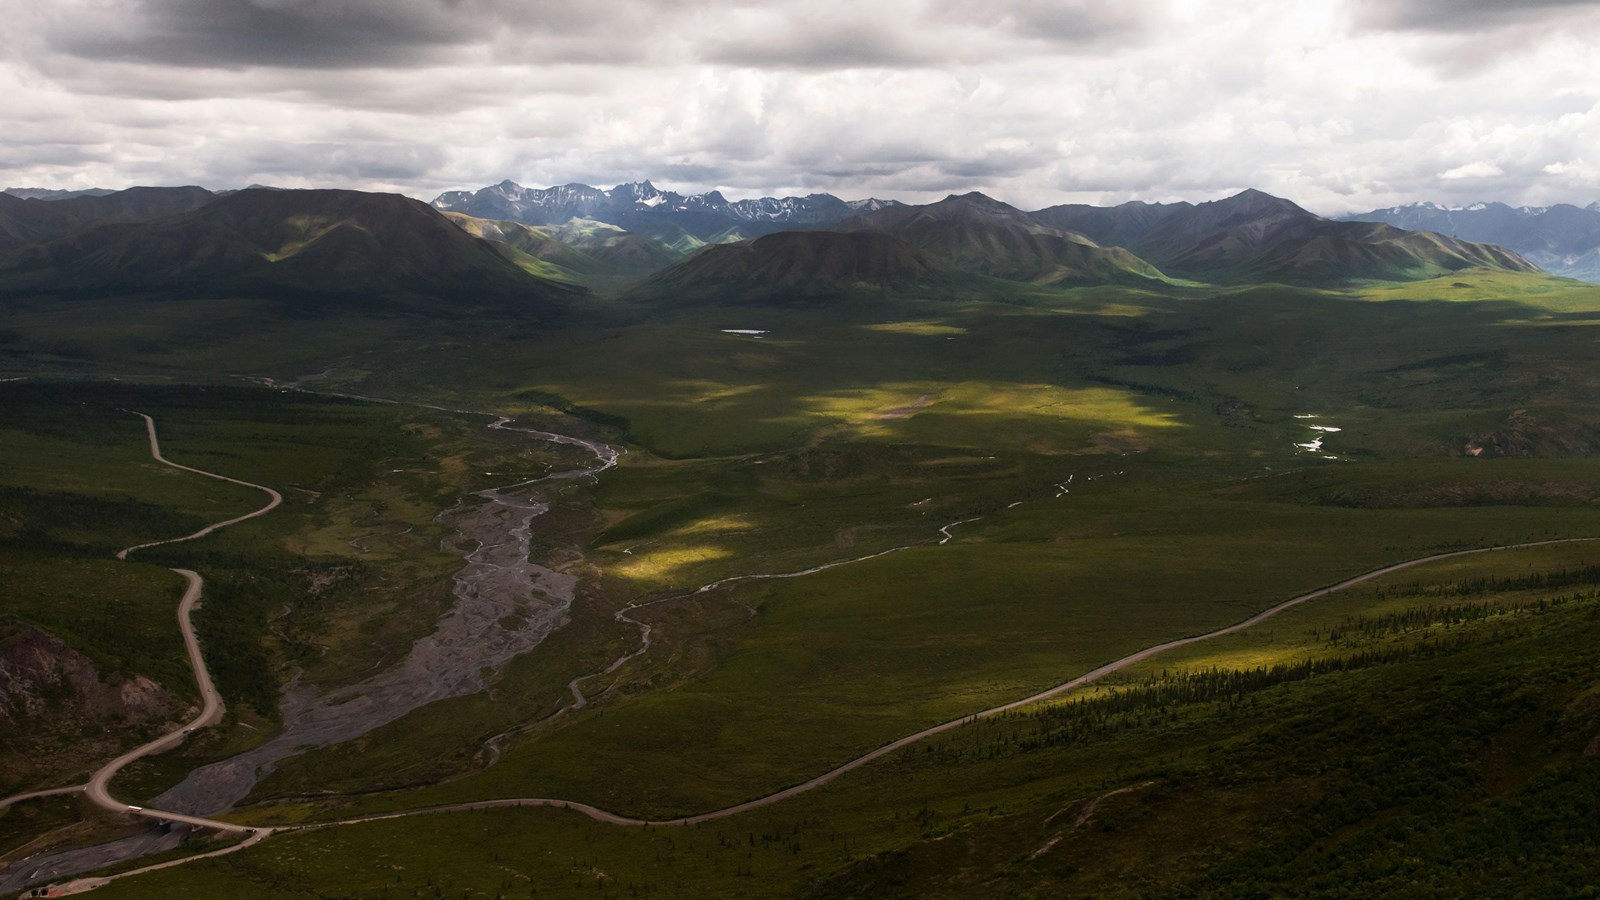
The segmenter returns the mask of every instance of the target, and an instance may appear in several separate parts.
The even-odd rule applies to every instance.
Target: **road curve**
[[[1298,605],[1398,571],[1456,557],[1561,544],[1600,541],[1598,537],[1547,540],[1456,551],[1430,555],[1382,567],[1285,601],[1237,623],[1198,635],[1167,641],[1129,654],[1061,684],[1029,696],[932,726],[884,745],[809,780],[765,796],[713,811],[669,819],[651,820],[622,816],[581,802],[544,798],[516,798],[473,802],[278,828],[282,831],[306,830],[429,814],[513,807],[550,807],[571,809],[603,823],[630,826],[657,825],[694,825],[758,809],[829,784],[844,775],[917,742],[977,720],[991,717],[1074,690],[1166,651],[1232,634],[1256,625]]]
[[[180,814],[149,810],[120,802],[109,794],[109,780],[121,769],[136,760],[174,748],[183,742],[186,735],[196,729],[217,724],[223,717],[224,705],[205,664],[191,620],[191,614],[201,597],[203,581],[195,571],[184,569],[172,569],[186,579],[187,586],[178,608],[178,620],[189,658],[203,702],[199,714],[179,729],[168,733],[125,753],[98,769],[91,777],[84,789],[89,799],[97,805],[118,812],[127,812],[162,821],[173,821],[232,831],[249,831],[239,826]]]
[[[51,897],[66,896],[91,891],[117,880],[186,864],[194,861],[228,855],[248,848],[265,839],[271,833],[269,829],[259,829],[242,841],[217,850],[147,866],[107,876],[87,877],[56,885],[49,886],[46,896]]]
[[[17,794],[0,799],[0,810],[18,802],[52,796],[64,795],[83,792],[87,785],[80,784],[70,786],[26,792]]]
[[[117,801],[109,792],[110,779],[121,769],[132,762],[173,748],[182,743],[186,735],[196,729],[216,724],[223,718],[224,705],[205,663],[191,619],[192,610],[200,603],[204,579],[191,569],[171,569],[186,579],[186,588],[177,610],[178,623],[202,700],[202,709],[196,717],[178,729],[125,753],[98,769],[83,788],[89,799],[97,805],[112,811],[132,814],[157,821],[181,823],[236,833],[254,833],[258,830],[226,822],[145,808]],[[229,526],[266,514],[282,504],[282,495],[271,488],[172,462],[162,455],[154,418],[137,412],[146,424],[151,455],[156,461],[173,468],[262,491],[270,497],[267,504],[249,513],[211,524],[191,534],[182,537],[139,544],[119,551],[115,557],[125,560],[130,553],[141,549],[197,539]]]
[[[265,506],[246,514],[208,525],[194,533],[181,537],[139,544],[117,551],[117,559],[126,559],[129,553],[151,547],[194,540],[226,527],[263,515],[282,504],[282,495],[271,488],[172,462],[164,457],[161,452],[155,422],[151,416],[141,413],[135,413],[145,420],[151,455],[157,461],[170,467],[226,482],[262,491],[269,495],[270,500]]]

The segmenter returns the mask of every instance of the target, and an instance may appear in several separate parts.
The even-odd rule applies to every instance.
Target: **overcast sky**
[[[421,198],[510,179],[532,187],[575,181],[605,186],[645,178],[684,192],[720,187],[730,198],[818,191],[919,201],[977,189],[1026,208],[1075,201],[1210,199],[1255,186],[1329,214],[1416,200],[1592,203],[1600,190],[1600,1],[1532,0],[588,0],[0,0],[0,185],[56,187],[156,184],[338,186],[402,192]]]

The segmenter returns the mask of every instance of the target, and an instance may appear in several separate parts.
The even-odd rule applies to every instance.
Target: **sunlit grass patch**
[[[669,578],[676,572],[686,567],[729,557],[733,554],[726,549],[708,545],[681,547],[631,555],[628,560],[612,567],[609,572],[629,579],[655,581]]]
[[[1354,292],[1364,299],[1382,301],[1443,301],[1458,302],[1492,300],[1507,301],[1532,308],[1556,312],[1600,311],[1600,286],[1553,276],[1480,269],[1472,269],[1418,281],[1376,285]]]
[[[894,382],[800,398],[795,414],[771,420],[813,426],[835,423],[856,438],[888,438],[960,442],[964,429],[977,427],[989,441],[999,438],[1036,443],[1040,436],[1029,434],[1037,428],[1063,427],[1057,449],[1080,449],[1096,433],[1115,434],[1117,446],[1137,445],[1144,430],[1172,429],[1184,425],[1175,415],[1152,407],[1136,393],[1116,388],[1071,388],[1047,384]],[[1029,430],[1009,432],[1000,423],[1009,418],[1030,425]]]
[[[967,334],[968,328],[928,321],[906,321],[900,322],[872,324],[861,326],[865,330],[888,333],[927,336],[947,336]]]
[[[750,517],[742,515],[721,515],[698,520],[677,530],[673,534],[685,535],[750,531],[755,526]]]
[[[765,387],[759,383],[729,384],[706,380],[672,380],[665,385],[671,398],[662,402],[666,405],[676,405],[684,403],[705,404],[724,404],[760,391]]]

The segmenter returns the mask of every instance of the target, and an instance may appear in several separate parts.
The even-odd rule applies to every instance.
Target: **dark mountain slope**
[[[1160,271],[1122,248],[1103,248],[1086,236],[1048,226],[1014,207],[975,192],[923,206],[884,208],[841,223],[838,230],[883,232],[901,238],[936,259],[964,272],[1017,281],[1047,284],[1143,283],[1163,279]]]
[[[101,225],[149,221],[198,209],[215,199],[215,194],[198,187],[136,187],[121,191],[103,194],[88,194],[55,200],[17,198],[9,194],[0,194],[0,252],[31,244],[57,239],[85,229]]]
[[[657,271],[680,260],[681,254],[658,241],[596,220],[579,218],[545,229],[552,237],[594,258],[627,272],[642,273]]]
[[[1198,204],[1126,204],[1116,207],[1059,206],[1037,212],[1034,218],[1108,240],[1117,239],[1131,250],[1175,275],[1217,281],[1337,282],[1359,280],[1410,280],[1478,266],[1535,272],[1533,264],[1502,248],[1466,242],[1444,236],[1323,219],[1290,202],[1252,189],[1227,199]]]
[[[1478,203],[1462,208],[1448,208],[1425,202],[1395,207],[1344,217],[1344,221],[1379,222],[1407,229],[1434,231],[1469,241],[1493,243],[1508,247],[1551,273],[1600,282],[1600,204],[1583,207],[1570,204],[1559,204],[1547,207],[1512,207],[1502,203]]]
[[[17,250],[0,261],[0,288],[17,291],[159,291],[226,295],[305,293],[398,297],[471,298],[488,302],[534,303],[573,296],[574,289],[525,274],[490,242],[472,237],[425,204],[401,196],[334,190],[303,191],[245,190],[219,199],[195,211],[150,222],[99,226],[47,244]]]
[[[1192,207],[1189,203],[1167,204],[1133,201],[1114,207],[1099,207],[1080,204],[1063,205],[1035,211],[1030,214],[1035,220],[1054,228],[1081,234],[1104,246],[1130,247],[1169,215],[1183,208]]]
[[[1495,245],[1471,243],[1430,232],[1413,232],[1382,225],[1373,225],[1366,229],[1341,230],[1331,234],[1317,234],[1301,239],[1284,240],[1254,259],[1251,264],[1258,277],[1309,283],[1335,282],[1353,277],[1401,280],[1431,277],[1468,268],[1488,268],[1533,272],[1538,268],[1511,251]],[[1352,277],[1354,271],[1368,274]]]
[[[479,219],[459,213],[445,213],[449,219],[472,235],[504,245],[521,254],[516,260],[528,271],[541,276],[573,280],[594,276],[630,277],[654,272],[678,260],[679,256],[652,239],[590,220],[577,219],[558,226],[535,227],[516,222]]]
[[[678,298],[739,300],[754,297],[771,298],[832,296],[862,289],[905,288],[946,284],[956,275],[906,242],[887,234],[791,231],[765,236],[752,241],[704,247],[685,260],[652,276],[638,291],[640,295]]]

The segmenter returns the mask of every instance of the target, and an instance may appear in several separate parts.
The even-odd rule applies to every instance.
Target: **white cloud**
[[[1581,160],[1600,140],[1600,21],[1595,4],[1545,0],[1531,5],[1435,0],[1318,0],[1275,5],[1246,0],[1062,0],[762,0],[623,0],[610,4],[529,4],[504,0],[343,0],[212,4],[211,0],[0,0],[0,183],[45,186],[150,183],[333,185],[399,191],[422,197],[511,178],[530,185],[651,178],[682,190],[721,188],[731,197],[818,190],[922,200],[976,188],[1030,208],[1065,201],[1205,199],[1250,186],[1285,195],[1318,212],[1345,212],[1418,199],[1536,204],[1591,199],[1597,178]],[[197,4],[232,12],[196,16]]]
[[[1476,161],[1441,172],[1438,177],[1444,180],[1479,179],[1502,176],[1506,173],[1499,166],[1483,161]]]

